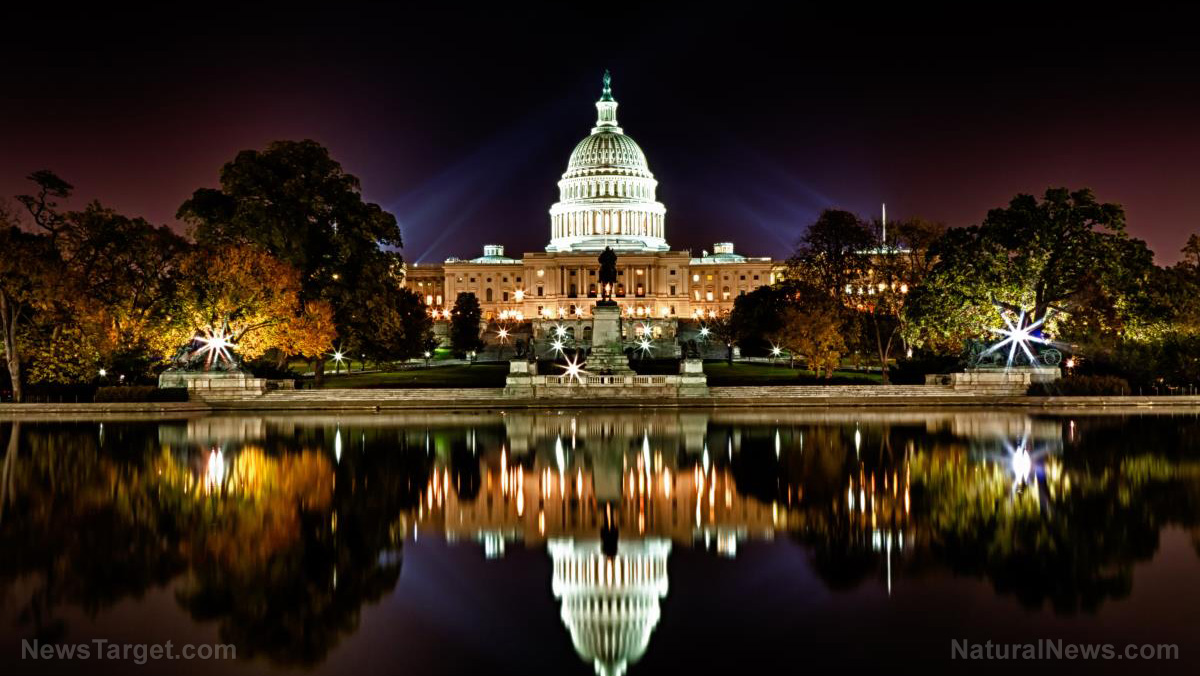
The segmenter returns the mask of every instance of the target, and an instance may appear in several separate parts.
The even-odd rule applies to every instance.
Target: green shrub
[[[1104,375],[1073,375],[1053,382],[1033,383],[1028,389],[1027,393],[1032,396],[1128,396],[1131,391],[1128,381],[1120,377]]]
[[[145,402],[182,402],[188,400],[187,388],[171,388],[161,389],[156,386],[118,386],[116,387],[99,387],[93,400],[97,403]]]

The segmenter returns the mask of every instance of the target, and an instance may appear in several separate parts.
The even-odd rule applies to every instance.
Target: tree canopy
[[[1141,241],[1129,238],[1125,231],[1125,213],[1119,205],[1098,202],[1089,189],[1050,188],[1040,201],[1031,195],[1016,195],[1007,207],[991,210],[981,225],[949,230],[930,252],[936,261],[924,283],[915,290],[906,313],[912,324],[913,337],[936,344],[952,344],[967,336],[980,335],[996,323],[996,307],[1015,312],[1025,311],[1031,320],[1043,318],[1051,311],[1067,314],[1095,308],[1098,301],[1112,308],[1110,329],[1118,330],[1132,296],[1136,294],[1152,269],[1152,254]]]

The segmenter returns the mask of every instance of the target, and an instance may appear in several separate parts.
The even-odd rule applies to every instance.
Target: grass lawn
[[[470,365],[454,365],[429,368],[387,372],[357,373],[334,375],[330,372],[326,373],[324,388],[411,388],[444,387],[466,388],[475,387],[503,387],[508,369],[508,363],[490,363]]]
[[[795,385],[800,384],[857,384],[868,385],[881,383],[881,376],[876,372],[868,372],[841,370],[835,371],[833,380],[818,379],[813,371],[789,368],[786,361],[778,365],[739,363],[729,364],[723,361],[706,361],[704,367],[709,386]]]

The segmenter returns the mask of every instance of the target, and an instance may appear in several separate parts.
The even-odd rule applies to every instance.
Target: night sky
[[[1092,187],[1101,199],[1125,205],[1132,234],[1149,242],[1160,262],[1173,262],[1189,233],[1200,231],[1200,56],[1189,17],[1170,15],[1083,17],[1005,8],[1010,15],[963,17],[957,26],[941,15],[874,15],[866,6],[845,15],[710,14],[698,9],[652,12],[633,4],[611,3],[589,13],[565,17],[560,5],[540,9],[436,14],[377,9],[221,11],[197,6],[193,16],[119,15],[110,12],[13,15],[0,39],[0,196],[26,191],[25,174],[49,167],[77,186],[76,207],[92,199],[158,223],[173,223],[177,207],[196,187],[216,185],[219,167],[242,148],[261,148],[275,139],[316,139],[362,182],[366,197],[396,214],[403,228],[406,258],[423,262],[477,254],[484,241],[505,244],[510,254],[542,250],[549,237],[548,211],[571,149],[592,128],[603,69],[611,68],[621,124],[646,152],[667,209],[667,239],[674,249],[700,249],[731,238],[742,253],[784,257],[823,207],[842,207],[872,218],[886,201],[890,217],[918,215],[960,226],[974,223],[1018,192],[1041,193],[1047,186]]]

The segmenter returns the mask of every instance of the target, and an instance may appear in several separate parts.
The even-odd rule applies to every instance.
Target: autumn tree
[[[830,303],[816,303],[789,307],[781,315],[780,328],[771,335],[771,339],[778,345],[792,354],[803,356],[807,367],[819,376],[823,373],[826,378],[832,378],[833,373],[838,367],[846,348],[841,332],[841,325],[837,307]]]
[[[260,248],[249,245],[229,245],[215,248],[200,247],[181,260],[178,289],[174,311],[173,344],[184,345],[196,334],[226,337],[243,359],[253,359],[272,349],[281,349],[311,358],[327,353],[336,337],[332,308],[324,301],[301,302],[301,283],[298,271]]]
[[[363,200],[359,178],[345,172],[324,147],[312,140],[274,142],[264,150],[244,150],[220,170],[220,189],[200,188],[179,208],[178,217],[193,226],[196,241],[205,246],[255,244],[294,268],[300,277],[300,303],[323,301],[331,304],[337,329],[348,339],[352,326],[361,337],[374,326],[389,330],[384,325],[370,323],[372,299],[390,282],[385,272],[399,268],[400,256],[393,250],[401,246],[401,233],[395,218],[378,205]],[[325,355],[314,356],[314,367],[319,381],[323,373]]]
[[[161,343],[171,298],[177,261],[190,245],[167,227],[155,227],[140,218],[129,218],[94,201],[80,211],[63,210],[62,202],[71,196],[73,186],[49,170],[41,170],[28,176],[36,189],[18,197],[33,231],[41,234],[54,259],[54,265],[43,259],[40,277],[41,322],[26,325],[30,332],[30,381],[75,382],[92,379],[98,364],[135,376],[147,372],[172,347]]]
[[[92,201],[83,211],[66,213],[60,246],[82,303],[90,303],[99,320],[97,340],[108,362],[128,362],[130,370],[146,370],[132,366],[136,361],[148,366],[176,346],[163,344],[161,340],[177,278],[177,266],[189,247],[188,242],[165,226],[155,227],[143,219],[128,217]]]
[[[0,329],[6,365],[11,384],[14,402],[23,402],[24,356],[30,342],[30,333],[40,318],[39,313],[49,302],[47,295],[47,275],[52,275],[59,263],[48,236],[27,232],[18,227],[18,220],[14,210],[0,203],[0,266]]]

